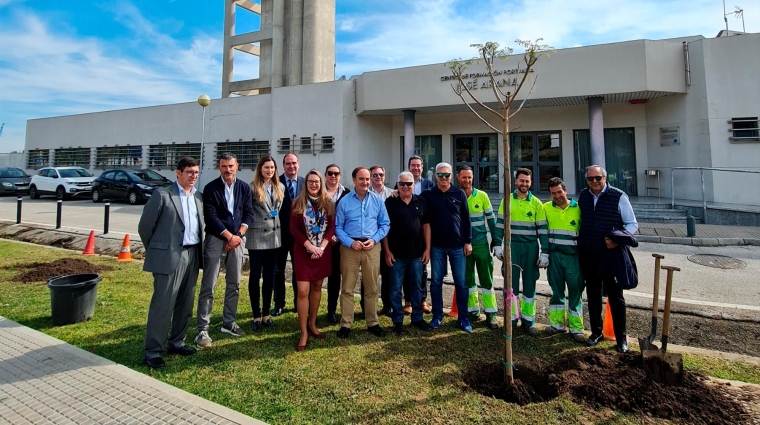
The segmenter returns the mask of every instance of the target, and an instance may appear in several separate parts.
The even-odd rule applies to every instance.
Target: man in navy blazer
[[[236,178],[238,164],[234,154],[224,152],[219,159],[218,166],[221,176],[208,183],[203,190],[205,230],[207,236],[204,240],[203,249],[204,270],[198,302],[197,315],[197,326],[198,334],[195,340],[196,346],[202,349],[210,348],[212,341],[208,333],[210,317],[213,305],[214,290],[220,271],[220,262],[224,260],[226,272],[226,283],[224,301],[222,332],[236,337],[245,334],[236,323],[236,315],[239,296],[239,286],[244,248],[242,239],[253,220],[252,192],[248,184]]]
[[[298,176],[298,172],[300,165],[296,153],[287,153],[283,159],[283,164],[284,172],[279,178],[280,182],[285,186],[285,194],[280,212],[281,229],[289,229],[292,203],[304,187],[305,182],[303,177]],[[277,262],[275,270],[274,295],[274,307],[270,312],[271,316],[278,316],[282,314],[285,307],[285,270],[288,253],[293,259],[293,247],[294,241],[289,232],[285,231],[282,234],[282,243],[277,256]],[[296,307],[297,286],[294,271],[291,277],[294,295],[294,310]]]

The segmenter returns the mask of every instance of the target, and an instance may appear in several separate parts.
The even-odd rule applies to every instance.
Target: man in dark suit
[[[239,296],[239,286],[244,248],[242,239],[253,220],[252,196],[250,186],[235,177],[238,165],[235,155],[225,152],[219,159],[218,166],[221,176],[204,186],[203,193],[206,237],[203,247],[203,259],[205,267],[199,294],[197,313],[197,326],[198,334],[195,340],[196,346],[202,349],[211,347],[212,341],[208,333],[211,312],[213,306],[214,290],[220,271],[220,262],[224,259],[226,274],[226,282],[221,332],[237,337],[245,334],[235,321]]]
[[[185,345],[184,340],[192,312],[195,287],[199,271],[202,266],[201,246],[203,239],[204,224],[203,219],[203,199],[194,187],[199,175],[199,162],[193,158],[183,157],[179,161],[175,171],[177,179],[175,184],[155,191],[145,206],[138,227],[138,232],[146,250],[143,270],[154,274],[154,291],[148,313],[144,354],[144,363],[154,369],[166,366],[162,357],[167,340],[167,331],[171,324],[166,350],[168,354],[191,355],[197,351],[193,348]]]
[[[280,181],[285,187],[285,194],[280,212],[281,229],[289,229],[292,202],[299,195],[305,184],[304,178],[298,176],[298,172],[300,165],[298,158],[295,153],[287,153],[283,159],[283,163],[284,173],[279,177]],[[274,294],[274,307],[270,312],[271,316],[278,316],[282,314],[285,307],[285,270],[288,254],[293,258],[293,247],[294,241],[289,232],[285,231],[282,234],[282,244],[278,251],[277,262],[275,271]],[[294,272],[291,276],[294,295],[294,310],[296,307],[296,301],[297,287]]]

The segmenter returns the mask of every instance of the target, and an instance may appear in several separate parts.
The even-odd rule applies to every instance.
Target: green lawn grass
[[[425,333],[408,328],[406,336],[399,338],[389,331],[390,319],[382,316],[381,324],[388,332],[388,336],[379,339],[367,333],[365,321],[358,320],[348,341],[336,338],[337,325],[330,326],[323,320],[325,299],[318,324],[327,337],[323,340],[311,339],[305,352],[295,353],[298,336],[296,313],[290,312],[275,319],[276,330],[234,338],[220,333],[223,284],[218,285],[210,335],[214,340],[213,348],[186,358],[172,356],[167,358],[167,367],[159,371],[150,370],[141,364],[147,310],[152,291],[152,275],[141,271],[141,263],[119,263],[109,257],[84,257],[72,252],[0,240],[0,314],[11,319],[187,391],[269,423],[401,423],[450,424],[510,423],[539,424],[601,423],[614,424],[641,423],[638,418],[616,412],[594,412],[565,398],[546,403],[521,407],[484,397],[468,389],[461,380],[463,372],[468,366],[498,361],[501,356],[503,338],[480,322],[471,336],[459,331],[454,320],[447,319],[443,327],[435,333]],[[49,293],[44,282],[26,284],[10,281],[18,270],[6,269],[13,264],[55,260],[62,257],[86,258],[94,263],[111,266],[114,270],[102,273],[103,281],[99,284],[95,317],[88,322],[59,327],[51,325]],[[757,367],[696,356],[687,356],[686,367],[724,378],[760,383],[760,371]],[[519,335],[514,340],[514,350],[520,356],[537,357],[546,362],[565,350],[581,348],[566,337],[536,338]],[[250,328],[251,316],[246,279],[241,286],[238,322],[246,331]],[[193,318],[187,340],[190,345],[195,334]]]

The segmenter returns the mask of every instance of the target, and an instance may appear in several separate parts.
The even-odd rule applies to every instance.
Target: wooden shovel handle
[[[662,351],[666,353],[669,336],[671,301],[673,281],[673,271],[680,271],[680,268],[673,266],[662,266],[661,269],[667,270],[666,291],[663,322],[662,341]]]
[[[654,282],[653,291],[654,295],[653,298],[652,315],[653,319],[658,317],[659,302],[659,295],[660,273],[660,263],[661,259],[664,259],[664,256],[657,254],[651,254],[655,259],[655,263]]]

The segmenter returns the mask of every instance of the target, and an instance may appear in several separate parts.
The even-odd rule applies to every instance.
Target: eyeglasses
[[[307,184],[312,185],[318,185],[322,182],[318,180],[307,180]]]
[[[605,177],[601,176],[588,176],[587,175],[586,180],[590,182],[594,181],[599,182]]]
[[[410,187],[414,185],[414,183],[412,182],[397,182],[398,186],[401,187]]]
[[[449,178],[451,177],[451,173],[437,173],[437,176],[440,178]]]
[[[326,172],[327,176],[332,177],[340,176],[340,171],[328,171]]]
[[[375,173],[371,176],[374,178],[381,178],[385,176],[385,174],[383,173]]]
[[[191,177],[198,176],[200,175],[200,171],[183,171],[184,174]]]

